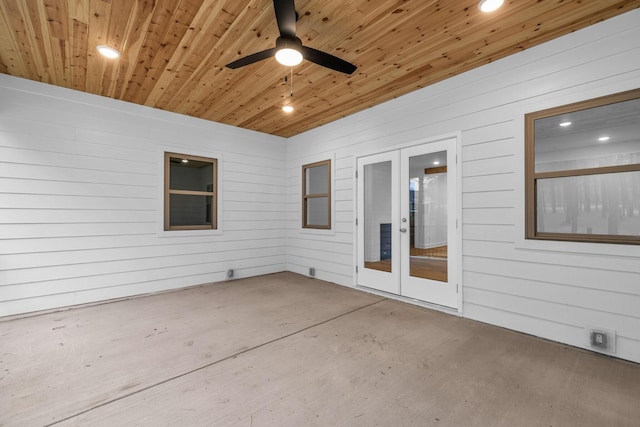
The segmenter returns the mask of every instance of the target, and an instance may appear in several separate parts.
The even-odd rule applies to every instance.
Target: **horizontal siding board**
[[[498,242],[508,242],[513,243],[515,240],[515,227],[511,225],[477,224],[463,224],[462,230],[463,242],[463,247],[467,240],[493,241]]]
[[[466,193],[462,195],[462,209],[487,208],[514,208],[515,204],[515,191],[511,190],[506,190],[502,191],[490,191],[484,192]]]
[[[48,209],[5,209],[0,217],[0,224],[65,224],[88,223],[125,223],[129,222],[138,223],[155,223],[157,216],[157,212],[153,210],[80,210],[58,209],[54,210]]]
[[[495,259],[484,257],[464,256],[464,270],[481,273],[492,274],[524,279],[533,278],[538,281],[573,286],[579,288],[605,289],[622,294],[628,294],[639,295],[638,282],[638,274],[633,272],[617,272],[613,275],[611,270],[604,270],[597,268],[589,268],[547,264],[528,261],[516,261],[508,259]]]
[[[245,203],[250,207],[252,202],[259,203],[280,205],[286,202],[286,196],[282,194],[264,193],[256,191],[234,191],[228,188],[225,182],[224,186],[223,197],[223,203],[231,202],[239,202]],[[237,206],[233,203],[232,206]]]
[[[181,269],[188,275],[187,269],[209,271],[213,268],[228,265],[240,266],[251,265],[255,260],[272,258],[285,257],[284,252],[280,254],[274,252],[272,248],[261,248],[247,250],[219,252],[214,254],[210,253],[149,258],[134,258],[120,261],[102,262],[12,270],[3,272],[3,284],[1,288],[4,296],[8,295],[12,289],[17,293],[21,293],[26,296],[38,294],[29,292],[29,284],[40,283],[44,286],[54,282],[61,283],[68,279],[77,279],[84,278],[92,282],[83,284],[76,282],[80,287],[97,286],[92,280],[97,277],[117,274],[140,277],[149,277],[155,275],[159,275],[171,269]]]
[[[505,120],[487,124],[473,128],[467,129],[463,132],[461,144],[463,148],[462,151],[465,155],[465,159],[467,153],[473,153],[479,150],[484,151],[482,148],[488,143],[492,143],[499,147],[503,147],[503,144],[512,140],[514,132],[514,127],[513,120]],[[495,153],[500,153],[503,151],[499,150]],[[493,151],[488,151],[485,153],[493,153]],[[480,147],[475,147],[475,145],[480,145]]]
[[[158,231],[155,223],[135,223],[129,222],[127,223],[107,223],[85,224],[75,224],[71,227],[66,224],[0,224],[0,239],[25,239],[47,237],[72,237],[95,236],[126,235],[135,235],[154,234]]]
[[[484,141],[474,144],[476,145],[464,146],[462,148],[462,158],[466,161],[473,161],[486,159],[490,159],[496,157],[502,157],[513,156],[516,148],[516,142],[514,138],[508,138],[506,139],[502,139],[491,141]]]
[[[543,319],[539,317],[533,317],[511,311],[497,310],[493,308],[469,302],[465,302],[464,313],[467,318],[476,320],[510,329],[520,331],[532,335],[552,340],[566,343],[570,345],[581,347],[584,345],[584,333],[582,328],[577,326],[564,324],[551,320]]]
[[[528,251],[519,250],[510,243],[483,241],[465,240],[463,251],[463,256],[473,256],[485,258],[490,258],[498,260],[509,260],[535,263],[547,265],[555,265],[585,268],[593,268],[610,272],[613,276],[617,272],[621,272],[640,273],[640,263],[638,263],[637,258],[632,256],[586,256],[580,253],[570,252]]]
[[[69,237],[38,237],[20,240],[0,240],[0,254],[25,254],[53,252],[78,251],[111,248],[117,249],[136,248],[140,250],[159,245],[164,246],[187,245],[196,244],[221,245],[220,250],[228,244],[235,242],[247,242],[266,240],[279,240],[283,235],[282,230],[241,230],[233,231],[225,230],[223,234],[214,236],[201,235],[190,237],[181,235],[173,236],[169,233],[161,237],[157,234],[137,235],[116,235]]]
[[[627,337],[635,337],[640,324],[640,317],[634,318],[627,316],[563,304],[552,303],[548,301],[543,301],[512,295],[471,288],[467,288],[464,293],[470,303],[496,308],[501,307],[506,311],[517,313],[525,316],[548,320],[557,323],[583,328],[588,325],[598,325],[605,328],[616,330],[617,334]]]
[[[219,252],[237,251],[259,249],[268,249],[276,253],[284,253],[286,246],[286,241],[285,237],[259,239],[203,242],[196,242],[166,245],[120,247],[116,248],[112,247],[96,248],[92,249],[86,248],[75,250],[5,254],[0,265],[0,270],[27,269],[49,266],[59,266],[139,259],[143,258],[148,259],[178,256],[193,256],[207,254],[214,256]]]
[[[497,191],[513,190],[515,186],[514,181],[515,177],[515,173],[502,173],[500,174],[494,174],[481,176],[463,177],[462,180],[462,190],[463,194],[466,193],[478,192]]]
[[[57,181],[65,181],[89,183],[105,183],[121,185],[126,185],[134,182],[138,185],[153,188],[157,186],[155,176],[150,174],[146,175],[131,170],[125,171],[115,171],[93,170],[81,167],[59,166],[52,166],[32,165],[20,163],[12,163],[0,162],[0,168],[4,177],[9,178],[47,180],[53,177],[57,177]]]
[[[129,184],[125,185],[94,183],[84,183],[65,181],[39,180],[30,180],[7,178],[0,178],[0,193],[35,194],[52,194],[64,196],[91,196],[114,197],[120,198],[124,197],[141,198],[155,198],[156,193],[154,188]]]
[[[539,301],[544,301],[556,304],[565,305],[620,315],[628,316],[630,321],[640,319],[640,292],[636,295],[615,293],[609,290],[570,286],[534,280],[501,276],[472,272],[465,272],[463,278],[465,285],[465,289],[474,289],[528,298]]]
[[[489,159],[470,160],[468,161],[465,159],[462,164],[462,176],[465,178],[478,176],[482,176],[498,174],[505,174],[514,172],[514,161],[513,156],[504,156],[500,157],[496,157]]]
[[[38,161],[53,165],[63,165],[62,161],[66,158],[68,164],[76,165],[83,161],[93,165],[92,160],[99,159],[111,160],[113,167],[117,166],[116,160],[121,162],[123,166],[131,168],[138,164],[138,170],[148,164],[153,164],[153,160],[149,158],[149,150],[141,150],[138,146],[120,147],[103,144],[95,144],[83,142],[73,139],[59,139],[49,136],[39,136],[9,133],[1,132],[0,137],[0,153],[9,154],[21,161],[25,156],[20,156],[20,152],[29,151],[34,162]],[[118,135],[113,134],[113,138],[119,138]]]
[[[40,151],[28,149],[24,145],[20,148],[0,147],[0,155],[4,163],[11,163],[38,166],[45,166],[56,167],[62,169],[71,165],[72,168],[80,166],[84,169],[90,170],[112,172],[118,172],[126,174],[141,174],[152,175],[156,173],[157,167],[155,163],[135,160],[135,156],[131,153],[127,154],[123,154],[123,158],[119,158],[95,156],[85,156],[47,151]],[[148,158],[150,154],[146,153],[141,158]],[[49,139],[48,144],[54,143]],[[72,169],[67,173],[73,173]]]
[[[475,208],[473,209],[465,209],[462,216],[463,224],[476,224],[499,225],[510,225],[514,224],[514,208]]]
[[[66,209],[71,210],[75,209],[84,210],[123,210],[127,211],[152,210],[156,209],[155,200],[149,199],[117,197],[89,196],[65,196],[46,194],[29,194],[3,193],[0,198],[0,209]]]

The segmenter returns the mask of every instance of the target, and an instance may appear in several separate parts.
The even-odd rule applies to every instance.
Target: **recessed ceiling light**
[[[605,142],[609,140],[611,138],[608,136],[603,136],[598,138],[598,141],[603,142]]]
[[[492,12],[496,10],[501,7],[504,1],[505,0],[480,0],[479,4],[478,5],[479,9],[483,12]]]
[[[112,47],[104,45],[98,45],[96,48],[99,53],[105,57],[106,57],[110,59],[115,59],[119,57],[120,57],[121,53],[116,49]]]
[[[565,121],[558,124],[562,127],[566,127],[571,125],[573,123],[569,121]]]
[[[439,165],[440,163],[440,161],[436,160],[434,162],[433,160],[433,165]]]
[[[290,113],[294,111],[294,107],[291,105],[284,105],[283,104],[282,109],[285,113]]]
[[[187,163],[190,161],[187,159],[182,159],[181,162],[183,163]]]

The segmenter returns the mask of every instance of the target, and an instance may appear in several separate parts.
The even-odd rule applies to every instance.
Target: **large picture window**
[[[217,159],[166,152],[164,162],[165,177],[164,230],[200,230],[217,228]]]
[[[537,239],[614,243],[640,244],[640,89],[528,114],[525,118],[526,239]]]
[[[302,167],[302,228],[331,229],[331,160],[327,160],[301,166]]]

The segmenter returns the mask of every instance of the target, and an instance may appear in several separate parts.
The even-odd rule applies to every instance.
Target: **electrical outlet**
[[[227,269],[227,278],[233,278],[234,276],[234,271],[233,269],[229,269],[228,271]]]
[[[595,330],[590,331],[590,342],[592,347],[596,347],[602,349],[607,349],[608,343],[607,334],[605,331]]]
[[[309,276],[314,277],[315,277],[315,268],[309,268]]]
[[[585,326],[586,343],[589,348],[595,351],[611,354],[615,354],[616,350],[616,331],[604,328],[591,326]]]

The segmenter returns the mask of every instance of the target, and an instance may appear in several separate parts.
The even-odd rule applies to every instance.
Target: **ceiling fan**
[[[296,35],[296,27],[297,15],[295,8],[294,0],[274,0],[273,2],[277,24],[280,34],[276,41],[276,47],[252,54],[232,62],[226,65],[228,68],[235,69],[275,56],[279,63],[288,66],[298,65],[304,59],[342,73],[351,74],[356,70],[356,66],[333,55],[302,45],[301,41]]]

